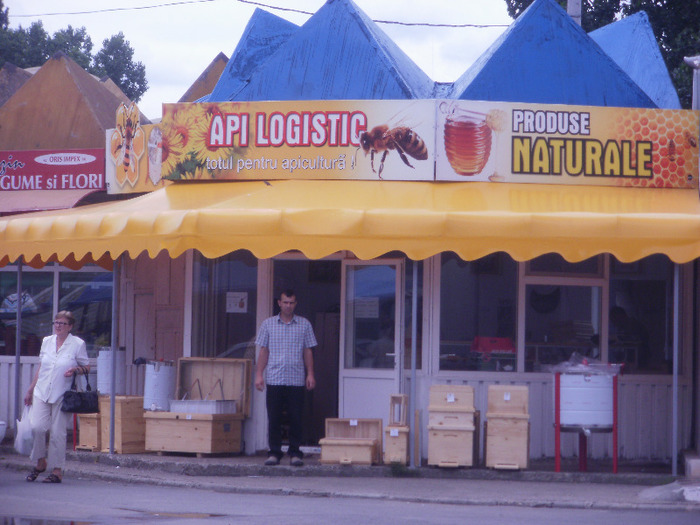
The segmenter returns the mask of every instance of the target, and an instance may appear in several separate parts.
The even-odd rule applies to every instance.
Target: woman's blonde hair
[[[75,323],[75,318],[71,311],[64,310],[58,312],[53,320],[57,320],[63,318],[67,319],[69,323],[72,327]]]

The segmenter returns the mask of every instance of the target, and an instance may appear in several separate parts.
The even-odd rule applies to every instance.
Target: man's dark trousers
[[[267,385],[266,401],[268,416],[268,434],[270,453],[279,459],[283,458],[281,431],[283,413],[286,409],[289,420],[289,443],[288,456],[302,458],[303,454],[300,449],[303,430],[303,414],[305,387],[301,386]]]

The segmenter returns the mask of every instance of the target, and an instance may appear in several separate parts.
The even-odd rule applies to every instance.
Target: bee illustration
[[[123,165],[124,169],[128,171],[130,167],[131,159],[133,152],[133,141],[136,129],[139,124],[140,117],[138,108],[132,103],[128,109],[123,104],[118,111],[117,127],[122,138],[122,142],[116,146],[116,153],[118,153],[117,165]]]
[[[139,177],[139,161],[145,150],[145,136],[140,124],[140,113],[137,106],[133,103],[128,107],[122,103],[117,110],[116,117],[116,126],[109,139],[110,154],[115,166],[115,179],[119,186],[123,186],[127,180],[134,187]]]
[[[388,125],[375,126],[370,132],[363,132],[360,136],[360,146],[366,154],[370,153],[371,166],[373,172],[377,173],[374,166],[374,159],[375,153],[382,153],[378,174],[380,178],[384,168],[384,162],[390,150],[396,150],[404,163],[409,167],[413,168],[406,155],[418,160],[426,160],[428,157],[428,151],[425,143],[414,130],[405,126],[399,126],[390,129]]]
[[[684,131],[684,135],[689,145],[694,148],[697,148],[698,145],[697,140],[688,130]]]
[[[675,143],[672,138],[669,143],[668,152],[668,157],[671,162],[675,162],[676,158],[676,148]]]

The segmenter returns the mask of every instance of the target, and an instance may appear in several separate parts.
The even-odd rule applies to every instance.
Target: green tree
[[[682,107],[689,108],[692,101],[692,71],[683,61],[684,57],[700,55],[700,0],[582,0],[582,27],[587,33],[621,18],[642,11],[647,13],[662,54],[681,101]],[[534,0],[505,0],[510,17],[517,18]],[[567,0],[558,0],[559,4],[566,8]]]
[[[102,49],[95,54],[93,64],[93,73],[102,76],[107,75],[114,81],[131,100],[138,101],[146,91],[148,86],[145,74],[145,66],[140,62],[133,62],[133,55],[135,53],[121,31],[118,34],[104,40]]]
[[[9,8],[4,8],[2,0],[0,0],[0,30],[6,30],[9,25]]]
[[[5,29],[0,29],[0,67],[6,60],[17,66],[23,68],[38,66],[42,65],[48,58],[48,47],[49,37],[41,22],[35,22],[27,29],[20,27],[16,29],[9,28]]]
[[[21,68],[41,66],[58,51],[62,51],[87,71],[98,76],[109,76],[131,100],[139,101],[148,88],[145,72],[145,66],[140,62],[133,62],[134,51],[121,32],[103,41],[103,48],[92,56],[93,43],[85,27],[75,28],[69,25],[66,29],[59,30],[51,36],[46,32],[41,21],[32,23],[27,30],[23,27],[13,28],[9,27],[9,8],[4,8],[3,1],[0,0],[0,68],[7,61]]]
[[[620,5],[625,0],[581,0],[582,8],[582,15],[581,26],[587,32],[591,31],[610,23],[614,21],[616,16],[620,11]],[[506,0],[508,14],[513,18],[517,18],[535,0]],[[567,0],[556,0],[565,10],[567,6]]]
[[[48,45],[50,57],[57,51],[62,51],[77,63],[85,70],[90,70],[92,61],[91,54],[93,44],[85,28],[75,29],[70,24],[67,28],[57,31],[49,41]]]

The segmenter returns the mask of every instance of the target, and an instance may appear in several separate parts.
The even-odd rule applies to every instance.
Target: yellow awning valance
[[[695,190],[486,183],[482,182],[446,183],[379,181],[288,181],[254,181],[175,184],[134,199],[57,211],[17,215],[0,219],[0,262],[7,264],[23,256],[25,261],[82,261],[115,258],[124,252],[133,258],[145,250],[152,258],[165,249],[173,258],[192,248],[211,258],[245,248],[261,259],[297,249],[313,260],[346,249],[367,260],[397,249],[413,259],[423,259],[444,251],[452,251],[468,261],[502,250],[521,262],[554,251],[573,263],[601,253],[610,253],[625,263],[661,252],[680,264],[700,257],[700,200]]]

